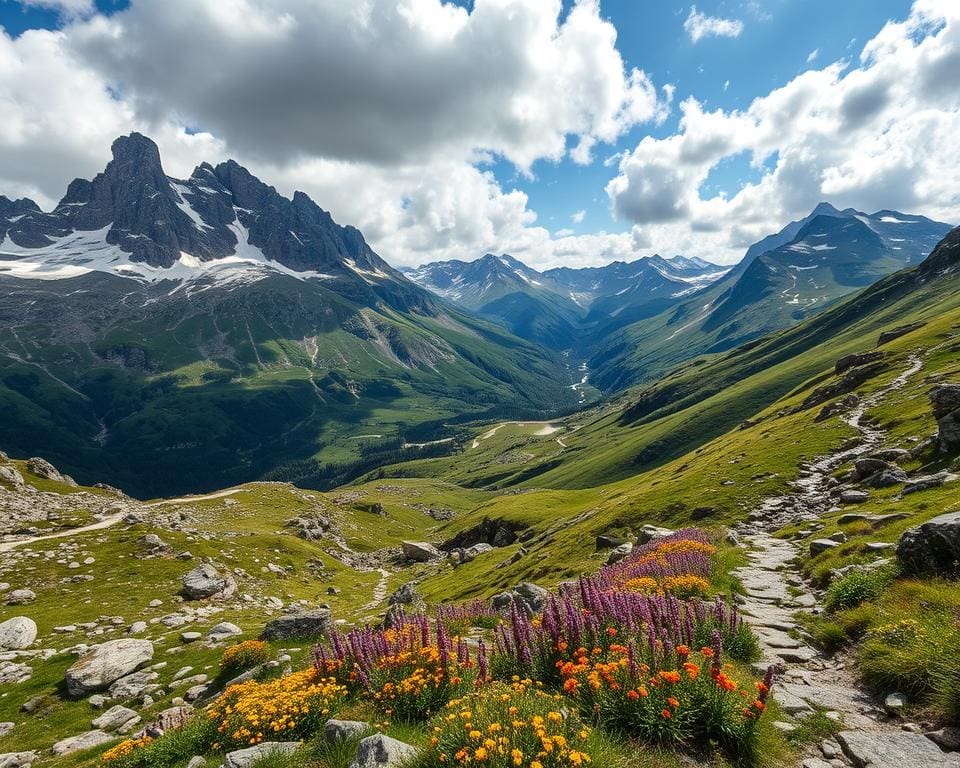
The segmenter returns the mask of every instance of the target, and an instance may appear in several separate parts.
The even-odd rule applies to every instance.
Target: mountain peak
[[[820,215],[838,216],[841,212],[834,206],[830,202],[822,201],[815,207],[808,218]]]
[[[133,166],[138,173],[156,170],[162,173],[162,167],[159,148],[153,140],[137,132],[133,132],[129,135],[119,137],[112,143],[111,148],[113,163],[123,167]]]

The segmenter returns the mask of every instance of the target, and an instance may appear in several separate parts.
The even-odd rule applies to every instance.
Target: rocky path
[[[392,574],[384,568],[378,568],[377,570],[380,574],[380,578],[374,588],[371,601],[364,605],[361,609],[363,611],[369,611],[376,610],[383,602],[387,597],[389,586],[389,579]]]
[[[820,610],[819,601],[813,589],[799,574],[795,564],[801,553],[796,543],[776,538],[772,534],[787,524],[814,520],[834,506],[828,491],[830,474],[845,461],[881,446],[886,434],[864,422],[864,414],[891,392],[901,388],[923,367],[922,357],[912,354],[908,367],[892,383],[862,401],[844,420],[861,433],[856,445],[802,465],[793,493],[766,499],[735,532],[748,551],[748,564],[735,571],[745,589],[739,605],[746,620],[753,624],[764,654],[760,666],[777,664],[783,672],[775,688],[775,697],[791,720],[777,725],[786,731],[795,727],[795,721],[820,709],[843,725],[836,739],[825,740],[802,763],[803,768],[840,768],[851,765],[861,768],[960,768],[960,756],[944,753],[924,735],[903,730],[899,722],[886,718],[883,703],[860,687],[854,673],[842,659],[826,657],[795,632],[797,612]]]

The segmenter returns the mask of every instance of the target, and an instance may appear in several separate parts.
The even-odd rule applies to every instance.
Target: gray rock
[[[945,750],[951,752],[960,751],[960,727],[954,726],[946,726],[938,730],[927,732],[924,735]]]
[[[185,768],[201,768],[207,764],[207,760],[203,757],[198,755],[197,756],[193,756],[187,764]]]
[[[839,543],[831,539],[817,539],[810,542],[809,547],[810,556],[814,556],[831,549],[838,547]]]
[[[919,476],[912,479],[906,484],[902,490],[902,495],[906,495],[912,493],[939,487],[949,482],[955,481],[959,476],[944,470],[933,475]]]
[[[0,738],[4,737],[11,733],[15,726],[15,722],[11,722],[0,722]]]
[[[127,632],[129,634],[141,634],[147,630],[149,625],[144,621],[135,621],[128,627]]]
[[[624,538],[607,535],[598,535],[595,540],[595,548],[598,550],[607,549],[611,549],[621,545],[625,542]]]
[[[867,492],[856,490],[843,490],[839,495],[840,503],[849,504],[857,504],[864,503],[869,500],[869,495]]]
[[[26,751],[24,752],[18,752],[0,753],[0,768],[28,768],[40,758],[36,751]]]
[[[515,587],[513,591],[516,600],[524,604],[531,613],[538,613],[543,610],[544,606],[549,595],[548,590],[538,585],[531,582],[524,582]]]
[[[32,668],[25,664],[9,661],[0,661],[0,685],[13,684],[23,682],[31,678],[32,673]]]
[[[838,359],[835,364],[835,374],[840,375],[851,368],[878,361],[884,357],[883,351],[868,351],[870,352],[855,353],[847,355]]]
[[[57,481],[63,481],[63,475],[49,462],[42,458],[35,457],[27,460],[26,465],[27,470],[34,475],[46,479]]]
[[[1,482],[11,485],[15,490],[24,488],[25,484],[23,477],[15,467],[11,466],[0,466],[0,482]]]
[[[280,616],[268,622],[260,636],[263,640],[273,640],[293,638],[315,639],[326,636],[332,628],[332,622],[329,609],[319,609],[314,611]]]
[[[927,324],[923,321],[916,322],[900,326],[881,332],[878,338],[877,346],[881,346],[893,340],[920,328]]]
[[[243,634],[243,630],[236,625],[229,622],[220,622],[208,631],[208,639],[212,642],[219,642],[223,640],[238,636]]]
[[[431,560],[442,559],[443,553],[433,545],[426,542],[408,541],[402,541],[401,546],[404,556],[408,559],[420,562],[427,562]]]
[[[158,677],[158,673],[148,670],[143,670],[125,676],[117,680],[110,686],[109,690],[111,697],[125,700],[138,698],[151,686]]]
[[[416,585],[414,582],[407,582],[391,594],[388,600],[388,605],[392,605],[396,604],[405,605],[418,604],[423,602]]]
[[[951,576],[960,573],[960,512],[951,512],[934,518],[917,527],[909,529],[902,534],[897,547],[897,557],[906,572],[912,574],[933,574]]]
[[[119,679],[133,672],[138,668],[152,659],[154,652],[153,644],[148,640],[125,638],[105,642],[83,656],[66,671],[66,687],[71,696],[80,696],[106,688]]]
[[[490,544],[485,542],[481,542],[460,550],[459,560],[461,564],[470,562],[480,555],[492,551],[494,547]]]
[[[333,743],[339,741],[345,741],[362,735],[372,730],[372,728],[369,723],[358,721],[330,719],[324,726],[324,736],[327,741]]]
[[[24,616],[17,616],[0,623],[0,649],[11,650],[18,650],[27,648],[35,642],[37,635],[37,626],[33,620]]]
[[[908,701],[906,695],[899,693],[891,693],[885,697],[884,706],[888,713],[893,714],[900,714],[907,705]]]
[[[350,764],[350,768],[396,768],[406,761],[411,760],[418,754],[417,748],[400,741],[381,734],[375,734],[361,740],[355,760]]]
[[[853,763],[856,768],[957,768],[960,764],[960,758],[942,752],[939,747],[923,735],[897,731],[889,732],[841,731],[836,737],[842,748],[844,753]]]
[[[889,470],[896,469],[895,467],[882,459],[868,457],[855,460],[855,470],[859,479],[867,478],[876,473]]]
[[[229,583],[228,577],[222,574],[210,564],[204,563],[186,573],[182,578],[182,584],[181,595],[190,600],[196,600],[211,597],[227,590]]]
[[[93,728],[105,731],[115,731],[119,729],[130,721],[139,717],[135,711],[124,706],[120,705],[115,705],[93,720],[91,724]]]
[[[193,631],[188,631],[181,633],[180,638],[183,643],[191,643],[200,640],[203,636],[201,632]]]
[[[225,757],[225,768],[249,768],[261,760],[275,754],[286,755],[292,754],[301,746],[300,742],[264,742],[255,746],[248,748],[227,753]]]
[[[902,469],[894,467],[894,468],[884,470],[869,477],[863,481],[863,485],[873,488],[885,488],[906,483],[909,479],[907,474]]]
[[[634,546],[632,542],[626,542],[612,549],[607,558],[607,565],[612,565],[622,560],[631,554]]]
[[[11,591],[7,596],[7,600],[6,601],[8,605],[16,605],[32,603],[36,598],[36,594],[31,590],[26,588],[22,588]]]
[[[88,749],[110,741],[115,737],[101,730],[93,730],[78,735],[66,738],[55,743],[52,748],[53,754],[59,756],[82,750]]]
[[[911,453],[908,450],[900,448],[887,448],[876,451],[871,454],[871,458],[877,458],[888,462],[899,463],[909,458]]]
[[[670,529],[649,524],[642,526],[637,537],[637,544],[641,545],[657,539],[671,535],[675,532]]]
[[[960,383],[946,383],[934,387],[929,393],[933,414],[938,426],[938,439],[941,450],[951,452],[960,448]]]

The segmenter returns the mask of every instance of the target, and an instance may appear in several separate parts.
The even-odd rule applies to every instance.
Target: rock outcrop
[[[65,680],[68,693],[73,696],[81,696],[108,688],[112,683],[133,672],[152,659],[154,652],[153,644],[148,640],[128,638],[106,641],[83,656],[67,670]]]
[[[325,608],[309,612],[288,614],[271,620],[265,627],[260,636],[263,640],[275,640],[292,638],[315,639],[326,636],[332,628],[330,611]]]
[[[938,439],[941,450],[949,453],[960,449],[960,383],[951,383],[936,386],[929,393],[933,414],[938,426]]]
[[[960,574],[960,512],[953,512],[938,516],[917,527],[909,529],[902,534],[897,547],[897,556],[905,572],[912,574],[930,574],[946,576],[954,576]]]

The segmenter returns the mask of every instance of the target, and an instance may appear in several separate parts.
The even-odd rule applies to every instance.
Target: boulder
[[[114,698],[125,700],[139,698],[154,682],[158,677],[158,673],[150,670],[143,670],[126,675],[116,680],[109,688],[110,695]]]
[[[885,488],[906,483],[909,479],[907,474],[902,469],[895,467],[875,473],[863,481],[863,485],[873,488]]]
[[[37,625],[32,619],[22,616],[17,616],[0,623],[0,650],[19,650],[27,648],[35,642],[37,635]]]
[[[641,545],[657,539],[672,535],[674,531],[667,528],[647,524],[641,527],[637,537],[637,544]]]
[[[350,768],[397,768],[417,756],[418,752],[417,748],[405,743],[382,734],[375,734],[361,740],[355,760],[350,764]]]
[[[924,735],[942,748],[947,751],[960,751],[960,727],[954,726],[946,726],[937,730],[926,732]]]
[[[937,421],[938,427],[938,438],[940,446],[943,451],[952,451],[960,449],[960,383],[939,384],[930,391],[929,396],[934,417]]]
[[[607,565],[612,565],[622,560],[631,554],[634,546],[632,542],[626,542],[612,549],[607,558]]]
[[[117,680],[131,673],[152,659],[154,652],[153,644],[148,640],[128,638],[123,638],[105,642],[83,656],[66,671],[66,687],[71,696],[80,696],[107,688]]]
[[[229,622],[220,622],[208,631],[208,639],[212,642],[220,642],[229,638],[238,636],[243,634],[243,630],[236,625]]]
[[[905,572],[909,574],[927,574],[949,576],[960,574],[960,512],[951,512],[934,518],[917,527],[909,529],[902,534],[897,547],[897,556]]]
[[[26,465],[27,470],[32,474],[41,478],[62,482],[64,479],[61,473],[51,464],[43,458],[35,457],[27,460]]]
[[[187,600],[195,600],[207,598],[222,593],[226,593],[232,581],[230,577],[220,573],[216,568],[209,564],[204,563],[188,571],[182,578],[182,586],[181,593]]]
[[[36,751],[29,751],[27,752],[18,752],[0,753],[0,768],[28,768],[40,758]]]
[[[955,481],[959,476],[945,470],[931,475],[919,476],[912,479],[903,487],[901,494],[904,495],[929,489],[939,487],[947,483]]]
[[[878,338],[877,347],[881,346],[891,341],[926,325],[924,321],[919,321],[910,324],[902,325],[881,333]]]
[[[809,547],[810,556],[815,556],[821,553],[839,546],[839,542],[829,539],[817,539],[810,542]]]
[[[24,479],[18,470],[12,466],[0,466],[0,482],[10,485],[15,489],[22,489],[25,485]]]
[[[921,734],[898,731],[840,731],[836,737],[844,753],[856,768],[958,768],[960,761],[957,757],[942,752],[938,746]]]
[[[598,550],[607,549],[611,549],[621,545],[621,544],[625,543],[625,539],[608,535],[598,535],[595,540],[595,548]]]
[[[388,599],[388,605],[392,605],[396,604],[407,605],[422,603],[423,601],[414,582],[407,582],[400,587],[391,594]]]
[[[340,741],[346,741],[355,738],[371,731],[372,727],[368,723],[360,721],[330,719],[324,726],[324,736],[327,742],[334,743]]]
[[[493,550],[493,546],[485,542],[481,542],[460,550],[459,560],[461,564],[470,562],[480,555],[489,552]]]
[[[443,553],[430,543],[413,541],[401,541],[401,547],[404,555],[407,559],[419,562],[427,562],[431,560],[439,559],[443,557]]]
[[[539,613],[543,608],[549,595],[548,590],[532,582],[523,582],[513,589],[514,599],[522,604],[528,609],[530,613]]]
[[[883,358],[884,354],[881,350],[868,352],[856,353],[844,356],[837,360],[835,364],[835,374],[839,375],[851,368],[877,361]]]
[[[106,731],[116,731],[132,720],[139,717],[135,711],[122,705],[115,705],[107,710],[92,721],[91,724],[94,728]]]
[[[224,768],[248,768],[273,755],[290,755],[300,748],[300,742],[264,742],[248,748],[229,752],[225,755]]]
[[[869,457],[875,458],[894,463],[899,463],[910,458],[910,451],[900,448],[888,448],[875,451]]]
[[[36,594],[32,590],[24,588],[11,591],[7,596],[6,604],[11,605],[18,605],[32,603],[36,598]]]
[[[55,743],[52,748],[53,754],[59,756],[82,750],[85,750],[108,742],[114,739],[115,737],[101,730],[93,730],[74,736],[66,738]]]
[[[839,495],[839,500],[845,504],[857,504],[864,503],[869,500],[869,495],[866,491],[852,490],[842,490]]]
[[[318,609],[308,612],[289,614],[272,619],[265,627],[260,636],[263,640],[275,640],[293,638],[315,639],[326,636],[333,626],[329,609]]]
[[[855,469],[858,479],[864,479],[878,472],[895,468],[894,466],[881,459],[870,457],[857,459],[855,462]]]
[[[884,702],[884,707],[889,714],[900,714],[907,705],[908,701],[906,695],[898,692],[894,692],[886,696]]]

